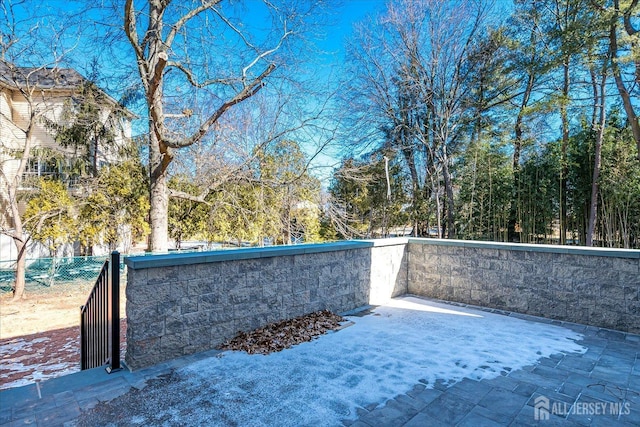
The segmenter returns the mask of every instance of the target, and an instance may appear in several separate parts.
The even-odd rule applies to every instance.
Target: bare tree
[[[268,78],[274,74],[278,65],[285,62],[285,52],[294,36],[317,3],[313,2],[290,3],[256,2],[251,4],[253,19],[262,19],[261,25],[271,23],[270,30],[257,29],[252,33],[249,28],[252,24],[244,19],[249,15],[240,4],[218,0],[175,2],[160,0],[147,0],[143,11],[135,8],[133,0],[126,0],[124,8],[124,31],[135,53],[138,70],[145,94],[149,128],[148,135],[150,179],[150,218],[151,226],[150,251],[166,251],[167,244],[168,169],[179,149],[200,143],[215,136],[213,131],[227,111],[252,97],[265,86]],[[165,110],[171,97],[186,101],[183,110],[169,112]],[[178,117],[186,119],[187,126],[172,123]]]
[[[588,224],[586,239],[586,246],[593,246],[593,239],[595,231],[599,192],[599,180],[602,154],[602,148],[606,123],[606,88],[608,69],[612,50],[610,47],[607,57],[603,62],[600,73],[600,81],[597,87],[598,91],[594,95],[594,104],[597,105],[598,113],[598,121],[595,128],[596,134],[593,172],[592,177],[592,185]],[[615,31],[615,25],[612,25],[612,31]]]
[[[363,118],[368,125],[379,123],[380,134],[365,137],[364,142],[371,144],[372,139],[382,140],[404,158],[412,182],[414,211],[424,211],[421,200],[427,200],[432,196],[441,197],[437,187],[443,182],[444,190],[447,237],[456,236],[453,178],[450,168],[452,159],[463,142],[462,131],[468,119],[467,100],[470,95],[469,77],[473,67],[467,66],[471,48],[480,35],[487,15],[488,5],[481,1],[468,2],[403,0],[389,3],[386,13],[373,24],[360,30],[359,45],[354,49],[355,86],[365,101]],[[422,234],[424,228],[416,220],[414,234]]]
[[[593,131],[596,133],[595,142],[595,146],[594,161],[591,184],[591,196],[588,217],[588,224],[586,234],[586,246],[593,246],[593,242],[595,233],[598,207],[600,173],[602,157],[602,147],[605,135],[605,129],[607,121],[607,102],[606,89],[609,70],[612,69],[615,77],[617,71],[616,83],[618,84],[620,78],[618,66],[614,63],[618,48],[616,35],[617,29],[617,22],[618,18],[617,14],[612,14],[609,19],[609,25],[608,44],[603,44],[601,56],[602,62],[599,73],[596,70],[595,60],[590,65],[590,75],[592,79],[593,93],[594,119],[597,111],[597,120],[592,120]],[[631,124],[632,132],[635,136],[634,126]],[[600,82],[596,81],[599,76]]]

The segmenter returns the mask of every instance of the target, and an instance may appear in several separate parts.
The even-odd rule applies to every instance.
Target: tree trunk
[[[99,144],[98,137],[94,134],[93,141],[93,152],[91,156],[91,163],[92,169],[91,173],[94,178],[98,176],[98,152]],[[93,131],[97,133],[97,129]],[[91,147],[90,150],[91,152]]]
[[[450,174],[448,167],[448,156],[446,152],[446,148],[443,146],[443,169],[442,167],[444,181],[445,185],[445,190],[447,197],[447,238],[451,239],[456,238],[454,223],[454,207],[453,190],[453,186]]]
[[[593,240],[597,214],[598,204],[597,200],[598,196],[598,185],[600,170],[602,145],[604,137],[604,130],[606,123],[605,98],[605,90],[606,76],[603,76],[601,85],[600,110],[600,123],[599,123],[595,146],[594,164],[592,177],[591,200],[589,208],[589,219],[586,240],[586,246],[593,246]]]
[[[631,97],[622,78],[618,62],[617,21],[617,16],[619,16],[619,1],[615,0],[614,3],[616,14],[612,19],[612,28],[609,34],[611,54],[611,63],[612,71],[619,94],[622,100],[623,106],[632,130],[633,137],[636,143],[638,151],[637,156],[640,161],[640,123],[631,101]]]
[[[414,230],[414,237],[421,237],[419,230],[419,216],[418,212],[420,193],[421,191],[419,178],[416,167],[414,154],[412,150],[403,148],[402,153],[408,166],[410,173],[412,185],[412,209],[411,211],[413,216]]]
[[[517,212],[517,207],[519,202],[520,184],[520,157],[522,148],[524,141],[524,134],[523,125],[525,108],[526,110],[533,88],[535,79],[533,72],[529,72],[527,83],[518,115],[516,119],[514,133],[515,131],[514,149],[512,166],[513,178],[513,186],[507,230],[508,235],[507,237],[509,242],[520,242],[520,233],[516,233],[516,225],[518,221]]]
[[[190,136],[174,138],[165,125],[166,117],[163,110],[163,94],[164,80],[169,67],[184,74],[191,88],[201,89],[211,95],[211,100],[215,99],[216,87],[231,85],[227,82],[237,81],[231,78],[217,79],[207,79],[197,82],[202,73],[207,74],[206,69],[194,71],[190,68],[191,62],[188,57],[181,58],[180,49],[172,50],[173,41],[179,40],[187,46],[190,35],[186,25],[198,16],[209,11],[216,14],[221,13],[213,7],[219,2],[215,0],[196,2],[186,2],[191,6],[179,6],[184,14],[169,24],[165,25],[170,0],[147,0],[148,13],[136,10],[134,3],[146,3],[124,0],[124,31],[136,55],[138,72],[144,89],[147,106],[149,126],[150,209],[149,218],[151,230],[148,249],[152,251],[166,252],[168,248],[168,201],[167,172],[174,155],[172,150],[183,148],[200,142],[225,112],[231,108],[256,94],[264,85],[264,81],[276,68],[276,64],[271,61],[261,73],[247,81],[248,71],[278,50],[286,38],[294,32],[285,29],[276,46],[271,49],[258,52],[254,60],[242,69],[242,78],[238,80],[238,91],[223,102],[202,120],[195,131]],[[235,31],[245,44],[249,44],[247,39],[224,16],[219,15],[220,19]],[[244,56],[234,56],[234,49],[229,47],[230,57],[225,59],[237,58],[240,62]],[[205,42],[201,48],[205,53],[209,47]],[[143,22],[138,23],[137,18],[142,18]],[[268,4],[269,9],[276,9]],[[231,60],[235,67],[237,62]]]
[[[441,212],[442,210],[440,200],[440,192],[439,177],[436,175],[435,180],[433,175],[437,172],[434,169],[433,174],[428,175],[431,181],[432,193],[435,194],[436,212],[435,212],[437,231],[437,238],[442,238],[442,231]]]
[[[507,239],[511,242],[521,242],[521,233],[516,232],[516,227],[518,220],[518,207],[520,196],[520,185],[521,178],[520,157],[524,142],[524,117],[533,91],[536,78],[536,69],[533,67],[536,62],[537,52],[537,17],[533,18],[533,26],[529,35],[529,43],[532,49],[530,55],[527,59],[527,81],[514,127],[514,131],[515,137],[512,167],[513,177],[513,185],[509,216],[507,227]]]
[[[148,251],[155,252],[168,252],[168,192],[167,177],[168,167],[173,158],[171,151],[163,139],[165,132],[165,122],[163,99],[163,75],[168,57],[164,50],[162,36],[164,5],[149,2],[150,23],[157,31],[149,44],[148,62],[148,69],[153,71],[153,78],[147,79],[147,91],[146,95],[149,118],[149,157],[150,179],[150,213],[149,217],[151,233]],[[148,77],[141,72],[143,78]]]
[[[515,242],[517,243],[521,241],[520,234],[517,230],[518,220],[518,208],[520,201],[520,185],[521,179],[520,177],[521,173],[519,161],[520,147],[517,150],[514,146],[513,165],[512,198],[511,196],[509,215],[507,225],[507,240],[510,242]]]
[[[150,174],[150,226],[151,232],[149,246],[148,250],[152,252],[168,252],[168,214],[167,168],[164,165],[163,156],[160,152],[159,143],[153,131],[150,134],[149,156]]]
[[[17,191],[20,186],[21,176],[24,170],[23,163],[26,164],[26,160],[21,160],[21,164],[18,169],[17,173],[8,189],[8,193],[13,225],[13,231],[7,234],[11,237],[15,245],[17,252],[15,278],[12,301],[17,301],[23,298],[25,290],[26,254],[26,237],[23,228],[22,220],[20,216],[17,195]],[[29,155],[30,142],[25,143],[26,148],[23,152],[23,159],[27,159]]]
[[[560,179],[559,210],[559,224],[560,232],[559,241],[560,245],[566,245],[567,219],[567,184],[568,170],[567,151],[569,140],[569,121],[567,109],[570,81],[569,67],[570,63],[570,58],[568,55],[563,62],[563,78],[562,103],[560,108],[562,125],[562,138],[560,168],[561,166]]]
[[[592,178],[591,199],[589,209],[589,216],[587,233],[586,238],[586,246],[593,246],[593,239],[595,232],[595,228],[598,205],[598,184],[600,171],[602,147],[606,122],[606,92],[607,70],[609,61],[615,56],[615,49],[617,49],[615,40],[616,24],[613,20],[610,26],[610,41],[608,55],[602,66],[599,96],[595,93],[594,100],[594,104],[598,105],[599,113],[599,120],[595,145],[594,164]]]
[[[27,98],[29,103],[30,114],[27,128],[25,131],[25,144],[21,154],[20,161],[17,171],[10,184],[8,190],[9,201],[14,229],[10,236],[13,240],[16,247],[17,254],[15,280],[12,301],[17,301],[23,298],[25,293],[26,253],[28,237],[24,234],[22,219],[20,215],[17,193],[22,181],[22,176],[26,168],[30,155],[30,151],[32,143],[32,132],[36,117],[32,104],[31,98]]]
[[[632,134],[638,149],[638,158],[640,161],[640,123],[633,107],[630,95],[622,79],[620,71],[615,58],[612,62],[613,74],[618,92],[623,102],[623,106],[632,130]],[[613,35],[614,39],[617,36]]]
[[[590,67],[590,81],[591,83],[594,102],[590,124],[591,124],[591,129],[597,129],[598,121],[598,105],[597,101],[598,97],[598,87],[596,71],[593,67]]]
[[[18,301],[24,297],[25,293],[25,284],[26,262],[26,245],[23,240],[14,237],[15,246],[18,252],[18,255],[16,263],[16,268],[12,302]],[[24,237],[22,231],[21,233],[23,239]]]

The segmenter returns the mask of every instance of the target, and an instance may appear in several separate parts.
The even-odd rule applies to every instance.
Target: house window
[[[35,188],[37,185],[40,178],[49,178],[56,179],[60,177],[60,168],[55,159],[51,159],[31,158],[27,164],[23,174],[22,185],[23,188]]]
[[[58,164],[55,159],[46,159],[34,158],[30,159],[25,172],[34,175],[42,177],[56,175],[60,172]]]

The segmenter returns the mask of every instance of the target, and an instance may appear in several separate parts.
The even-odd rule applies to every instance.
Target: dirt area
[[[15,337],[75,326],[79,326],[80,320],[80,307],[85,303],[92,286],[84,285],[72,289],[64,288],[59,290],[51,289],[45,292],[27,293],[26,297],[15,303],[11,302],[11,296],[8,292],[0,296],[0,340]],[[125,318],[124,289],[121,289],[121,318]]]
[[[80,286],[73,289],[61,289],[29,294],[19,302],[11,302],[11,294],[0,295],[0,389],[12,388],[78,371],[80,364],[79,330],[80,318],[80,306],[85,303],[91,286]],[[126,335],[126,320],[121,321],[121,342]],[[121,320],[125,317],[125,304],[121,302]],[[121,292],[121,301],[124,301],[124,288]]]

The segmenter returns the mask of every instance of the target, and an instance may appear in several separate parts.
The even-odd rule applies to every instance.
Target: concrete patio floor
[[[503,426],[511,425],[640,426],[640,336],[518,314],[414,298],[399,298],[402,303],[408,301],[415,306],[381,307],[347,314],[354,325],[293,349],[286,350],[278,356],[240,355],[212,351],[183,358],[135,372],[124,370],[110,374],[99,368],[0,392],[0,426],[29,425],[47,426],[68,425],[128,425],[135,424],[194,425],[193,407],[202,412],[197,419],[208,425],[246,425],[312,425],[385,426]],[[260,392],[242,386],[236,390],[224,381],[245,382],[260,390],[262,377],[251,377],[253,370],[277,375],[278,366],[292,365],[292,370],[282,372],[283,378],[262,391],[273,399],[257,404]],[[383,334],[380,325],[419,319],[414,334],[402,330],[395,338]],[[364,355],[380,366],[369,366],[368,361],[358,359],[358,348],[370,342],[375,343]],[[343,369],[315,372],[315,367],[324,365],[327,359]],[[238,373],[248,359],[260,364],[245,373]],[[429,337],[414,353],[416,333]],[[309,372],[299,372],[295,356],[305,362]],[[311,384],[310,391],[292,386],[298,383]],[[334,354],[347,341],[355,346]],[[266,414],[274,402],[282,403],[282,407]],[[197,397],[197,406],[179,406],[192,400]],[[474,324],[485,330],[471,332],[468,325]],[[468,346],[467,354],[457,346],[457,341]],[[501,336],[501,329],[509,330],[511,335]],[[369,337],[355,339],[366,330]],[[229,391],[227,398],[216,387]],[[354,381],[355,387],[342,387]],[[233,418],[238,412],[246,418]]]

